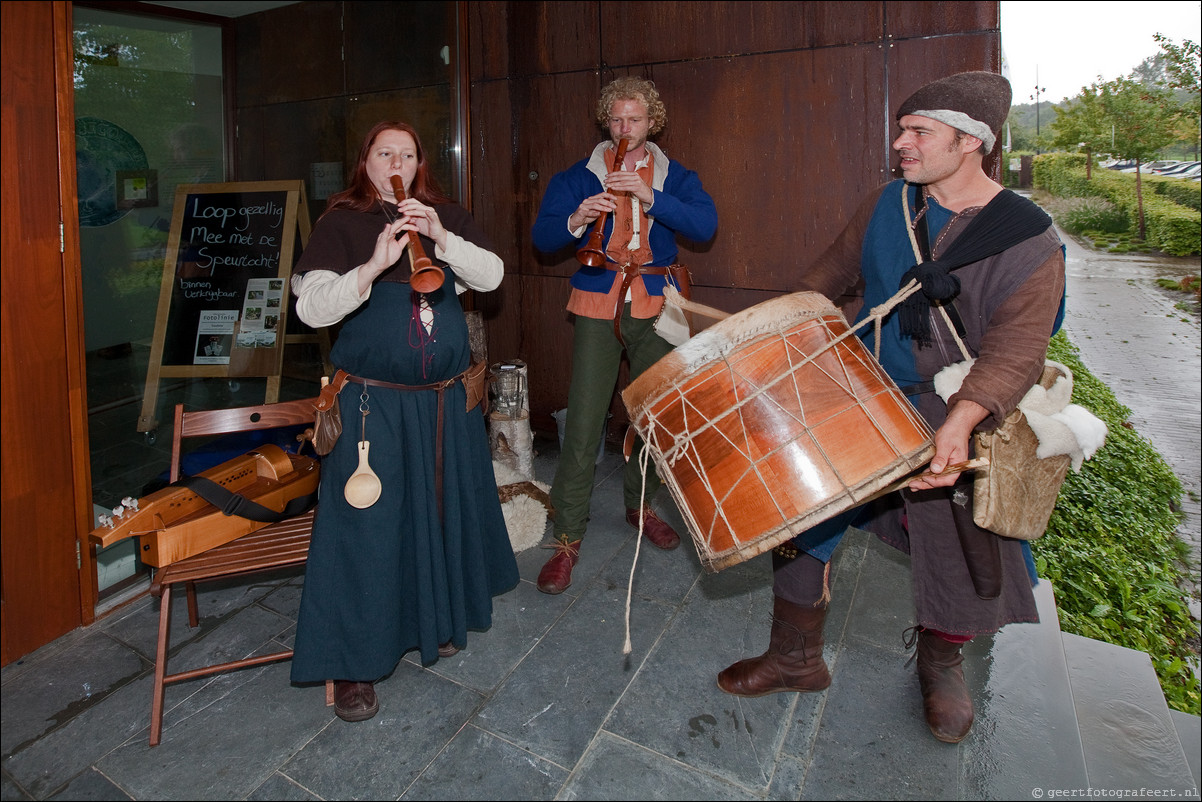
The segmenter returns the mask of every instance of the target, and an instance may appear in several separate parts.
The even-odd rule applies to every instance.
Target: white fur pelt
[[[502,503],[502,510],[512,547],[515,553],[531,548],[539,544],[543,539],[547,521],[547,509],[541,502],[527,495],[519,494]],[[520,482],[527,481],[526,477],[494,458],[493,463],[494,473],[498,487]],[[535,481],[535,485],[546,493],[550,487],[544,483]]]
[[[1072,373],[1066,366],[1053,362],[1065,374],[1056,380],[1050,389],[1038,384],[1034,385],[1018,404],[1039,441],[1036,456],[1041,459],[1059,455],[1069,455],[1072,469],[1078,472],[1084,460],[1091,458],[1104,443],[1108,432],[1106,424],[1083,407],[1071,403]],[[943,368],[934,378],[935,390],[945,402],[958,390],[974,363],[972,359]]]

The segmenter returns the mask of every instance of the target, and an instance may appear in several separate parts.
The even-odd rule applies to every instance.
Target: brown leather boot
[[[718,687],[728,693],[741,696],[756,697],[778,692],[810,692],[823,690],[830,686],[831,678],[822,656],[823,648],[823,627],[827,608],[808,608],[794,604],[775,596],[769,648],[762,656],[739,661],[718,674]]]
[[[339,681],[334,682],[335,712],[338,717],[349,722],[357,722],[372,718],[379,711],[379,702],[372,682]]]
[[[971,698],[963,676],[961,646],[926,630],[919,630],[917,646],[917,671],[923,698],[925,719],[935,738],[945,743],[958,743],[966,737],[974,721],[974,712]]]

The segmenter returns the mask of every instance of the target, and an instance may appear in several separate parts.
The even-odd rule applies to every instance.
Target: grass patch
[[[1076,473],[1069,471],[1045,536],[1032,542],[1038,572],[1055,587],[1061,630],[1141,651],[1150,655],[1169,707],[1195,716],[1202,712],[1202,698],[1190,662],[1198,658],[1198,634],[1179,583],[1186,576],[1189,550],[1176,534],[1183,488],[1178,478],[1150,442],[1137,434],[1127,421],[1132,411],[1118,403],[1113,393],[1081,364],[1078,351],[1061,331],[1052,339],[1048,357],[1069,367],[1074,375],[1073,402],[1085,407],[1108,425],[1106,445]]]

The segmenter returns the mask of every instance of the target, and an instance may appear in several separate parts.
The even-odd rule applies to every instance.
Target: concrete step
[[[1064,632],[1062,636],[1078,725],[1084,750],[1090,786],[1096,788],[1153,788],[1175,791],[1178,797],[1192,793],[1192,798],[1199,798],[1195,773],[1191,767],[1177,725],[1177,721],[1193,740],[1189,753],[1194,760],[1198,759],[1198,718],[1181,714],[1175,718],[1171,715],[1150,658],[1146,653]]]
[[[976,718],[972,732],[961,748],[962,797],[981,799],[1032,799],[1037,790],[1089,787],[1085,750],[1079,730],[1053,589],[1049,581],[1041,580],[1034,589],[1041,623],[1007,626],[994,636],[974,639],[965,649],[965,674],[974,699]]]
[[[1202,775],[1202,720],[1199,716],[1195,716],[1175,710],[1170,709],[1170,717],[1176,729],[1184,753],[1189,764],[1193,781],[1192,787],[1197,791]]]
[[[966,667],[978,714],[968,749],[962,755],[966,796],[985,798],[1029,798],[1038,789],[1145,789],[1180,798],[1198,799],[1199,718],[1169,709],[1150,658],[1146,653],[1060,631],[1053,587],[1045,580],[1035,588],[1042,623],[1007,627],[992,639],[979,639],[966,648]]]
[[[915,672],[898,635],[913,618],[908,559],[866,534],[852,529],[835,558],[834,599],[828,619],[827,659],[834,679],[821,705],[803,697],[794,715],[801,722],[816,718],[803,748],[788,750],[809,757],[802,799],[920,798],[925,799],[1033,799],[1076,790],[1145,789],[1148,796],[1198,799],[1199,719],[1169,711],[1149,656],[1143,653],[1060,631],[1054,588],[1044,579],[1034,588],[1041,623],[1009,625],[992,637],[978,637],[965,646],[964,671],[977,715],[971,733],[955,748],[934,740],[925,726]]]

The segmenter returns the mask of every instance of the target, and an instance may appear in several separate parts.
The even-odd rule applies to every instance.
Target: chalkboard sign
[[[154,430],[158,380],[163,377],[269,377],[267,403],[277,400],[285,343],[292,338],[286,335],[290,280],[297,242],[302,249],[308,242],[309,224],[303,181],[279,181],[178,185],[165,261],[139,432]]]

